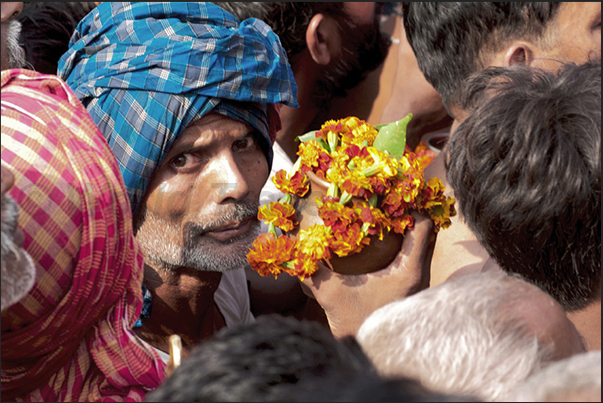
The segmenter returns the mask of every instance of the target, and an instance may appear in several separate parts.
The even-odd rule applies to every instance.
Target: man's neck
[[[570,319],[583,339],[587,350],[601,350],[601,301],[600,290],[599,292],[599,298],[591,303],[586,307],[577,311],[567,313],[568,318]]]
[[[221,280],[222,273],[218,272],[201,271],[189,268],[178,268],[171,270],[157,270],[145,264],[145,271],[144,282],[152,296],[152,310],[149,318],[145,318],[141,327],[135,329],[136,334],[153,346],[165,352],[169,352],[168,340],[170,335],[177,334],[182,338],[184,349],[189,348],[210,337],[218,330],[225,326],[225,321],[214,301],[214,294]]]

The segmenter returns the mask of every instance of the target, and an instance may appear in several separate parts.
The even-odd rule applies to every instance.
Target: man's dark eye
[[[181,155],[176,157],[172,160],[172,165],[177,168],[179,168],[185,166],[187,159],[185,155]]]
[[[235,150],[244,150],[250,147],[252,147],[255,142],[255,139],[250,136],[243,139],[236,141],[233,146]]]

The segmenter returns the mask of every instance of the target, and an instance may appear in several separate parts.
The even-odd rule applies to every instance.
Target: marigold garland
[[[369,236],[376,235],[380,240],[389,230],[402,234],[413,228],[414,220],[409,212],[416,211],[429,216],[434,222],[436,231],[448,228],[451,223],[450,218],[456,214],[453,199],[444,195],[444,187],[438,178],[424,180],[423,169],[435,158],[435,154],[422,141],[414,151],[404,144],[406,126],[412,113],[400,121],[375,127],[356,117],[327,121],[317,130],[300,137],[299,157],[290,173],[280,169],[272,179],[277,188],[286,195],[278,202],[272,202],[259,208],[258,217],[269,225],[269,231],[257,237],[248,253],[247,259],[253,269],[263,276],[277,275],[284,272],[302,279],[316,272],[320,259],[330,259],[333,255],[346,256],[360,252],[370,241]],[[297,228],[298,224],[294,208],[291,204],[292,196],[305,197],[310,187],[306,174],[310,171],[330,183],[327,195],[315,201],[324,225],[314,225],[298,232],[296,241],[286,235]],[[286,233],[278,236],[276,226]]]

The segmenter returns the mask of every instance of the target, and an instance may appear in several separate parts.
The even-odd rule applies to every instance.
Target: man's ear
[[[334,52],[338,51],[341,40],[335,21],[330,17],[320,13],[313,16],[306,31],[306,44],[314,62],[320,65],[328,65],[335,56]]]
[[[507,48],[503,56],[502,65],[505,67],[521,65],[530,65],[534,62],[535,46],[527,42],[514,42],[511,46]]]

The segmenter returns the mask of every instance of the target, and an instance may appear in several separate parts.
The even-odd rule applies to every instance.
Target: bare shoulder
[[[481,271],[485,266],[495,264],[485,249],[481,246],[473,233],[466,224],[457,207],[457,215],[451,218],[452,225],[447,229],[438,232],[431,261],[430,274],[430,286],[435,286],[444,282],[453,274],[458,271],[469,272]],[[443,155],[441,152],[425,170],[425,178],[438,177],[446,188],[445,194],[454,198],[454,193],[446,179],[446,174]]]

